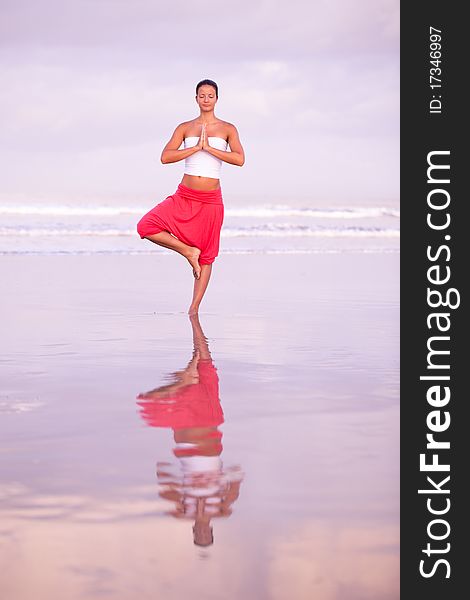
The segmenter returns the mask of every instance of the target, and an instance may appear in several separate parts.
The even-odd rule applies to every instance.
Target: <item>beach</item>
[[[171,515],[173,502],[159,494],[163,480],[156,471],[170,469],[177,479],[186,464],[176,456],[173,430],[147,422],[137,396],[168,383],[187,366],[193,354],[193,326],[186,313],[192,296],[192,274],[184,258],[147,245],[146,254],[22,254],[1,256],[3,333],[1,411],[2,465],[0,483],[2,514],[0,519],[1,597],[16,600],[36,598],[110,598],[118,600],[166,598],[304,600],[391,600],[399,597],[399,328],[399,252],[326,251],[317,253],[287,252],[222,253],[214,264],[212,278],[198,318],[211,355],[223,414],[219,479],[233,491],[227,514],[212,519],[213,543],[204,547],[193,543],[192,519]]]

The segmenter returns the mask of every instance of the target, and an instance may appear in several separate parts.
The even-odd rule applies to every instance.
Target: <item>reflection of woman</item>
[[[140,236],[164,247],[174,250],[184,256],[190,263],[195,278],[193,299],[188,312],[193,314],[197,313],[211,274],[212,264],[217,256],[219,249],[220,232],[224,215],[224,209],[219,179],[222,162],[240,166],[244,165],[244,152],[235,126],[216,117],[214,111],[218,96],[218,86],[214,81],[206,79],[196,85],[196,98],[201,114],[196,118],[179,124],[163,150],[161,158],[162,163],[172,163],[185,160],[184,176],[175,193],[156,206],[139,221],[137,229]]]
[[[160,496],[174,503],[174,509],[168,513],[175,517],[195,520],[193,531],[195,544],[205,546],[214,542],[210,520],[216,517],[228,517],[231,513],[231,505],[238,497],[242,476],[239,468],[224,469],[220,455],[222,451],[222,433],[217,428],[224,420],[219,398],[219,383],[217,371],[212,361],[206,339],[202,331],[197,315],[190,317],[193,330],[194,353],[185,370],[174,373],[174,382],[137,396],[142,418],[152,427],[172,427],[175,441],[174,454],[179,460],[183,476],[171,473],[167,463],[158,463],[157,474],[161,487]]]

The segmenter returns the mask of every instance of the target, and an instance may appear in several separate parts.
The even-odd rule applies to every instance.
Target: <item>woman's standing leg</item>
[[[212,264],[202,264],[201,267],[200,277],[194,281],[193,299],[188,311],[188,315],[193,315],[198,313],[199,306],[202,299],[207,288],[211,274],[212,268]]]

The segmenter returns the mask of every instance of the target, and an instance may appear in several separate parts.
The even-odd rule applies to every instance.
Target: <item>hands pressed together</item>
[[[209,145],[207,133],[205,124],[202,124],[201,132],[198,143],[196,146],[199,150],[205,150],[210,147]]]

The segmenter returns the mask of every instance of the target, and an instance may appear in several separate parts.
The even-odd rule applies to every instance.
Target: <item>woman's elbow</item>
[[[238,161],[237,164],[237,166],[241,166],[240,167],[244,165],[245,161],[245,157],[243,156],[241,156]]]
[[[165,148],[164,150],[163,148],[160,158],[160,160],[162,164],[167,164],[171,162],[171,150],[170,152]]]

